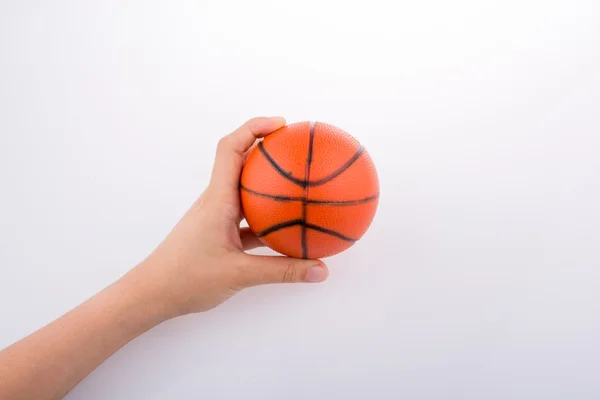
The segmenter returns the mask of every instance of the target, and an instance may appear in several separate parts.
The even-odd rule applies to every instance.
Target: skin
[[[259,117],[248,121],[236,130],[220,140],[209,185],[167,236],[150,255],[121,278],[88,300],[59,318],[0,352],[0,399],[60,399],[108,357],[136,337],[166,320],[187,314],[206,311],[215,307],[247,287],[271,283],[320,282],[328,277],[327,267],[319,260],[303,260],[279,256],[255,256],[243,251],[263,245],[249,229],[240,227],[243,216],[241,211],[238,188],[240,174],[245,158],[258,140],[286,124],[282,117]]]

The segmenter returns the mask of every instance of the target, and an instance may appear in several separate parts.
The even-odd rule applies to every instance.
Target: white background
[[[98,368],[66,397],[70,399],[442,399],[597,399],[600,394],[600,8],[598,1],[454,1],[393,2],[251,1],[158,2],[2,1],[0,10],[0,347],[5,347],[63,314],[121,276],[154,248],[207,184],[217,140],[254,115],[284,115],[288,121],[319,120],[338,125],[358,138],[370,152],[380,172],[381,198],[377,215],[365,238],[347,252],[329,259],[330,279],[320,285],[278,285],[247,290],[213,311],[168,321],[130,343]]]

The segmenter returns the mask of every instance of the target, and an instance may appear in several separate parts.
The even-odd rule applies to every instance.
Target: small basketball
[[[367,231],[375,215],[379,197],[379,186],[376,168],[370,156],[355,138],[340,128],[321,122],[307,122],[289,124],[272,133],[259,142],[248,158],[243,168],[240,183],[240,192],[242,208],[250,229],[271,249],[287,256],[312,259],[328,257],[339,253],[354,245]]]

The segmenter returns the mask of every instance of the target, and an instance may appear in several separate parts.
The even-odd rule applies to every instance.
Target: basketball
[[[355,138],[340,128],[321,122],[310,122],[306,121],[287,125],[268,135],[251,152],[242,170],[240,181],[240,196],[243,213],[250,229],[269,247],[278,253],[297,258],[314,259],[328,257],[339,253],[354,245],[367,231],[375,215],[379,197],[379,184],[376,168],[370,156]]]

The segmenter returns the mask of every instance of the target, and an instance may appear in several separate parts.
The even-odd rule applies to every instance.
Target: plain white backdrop
[[[381,197],[376,219],[363,239],[347,252],[326,260],[331,270],[328,281],[318,285],[279,285],[249,289],[211,312],[170,320],[133,341],[99,367],[66,397],[70,399],[367,399],[598,399],[600,392],[600,5],[597,1],[315,1],[258,1],[241,2],[1,1],[0,12],[0,349],[9,345],[69,310],[124,274],[158,244],[207,184],[218,139],[256,115],[284,115],[288,121],[319,120],[337,125],[357,137],[371,153],[380,175]]]

